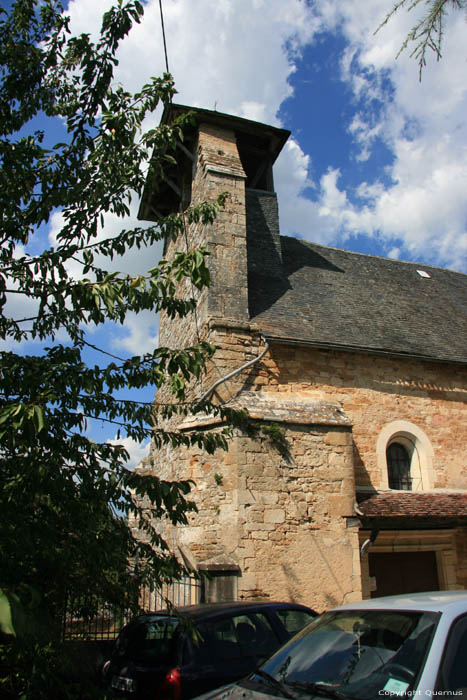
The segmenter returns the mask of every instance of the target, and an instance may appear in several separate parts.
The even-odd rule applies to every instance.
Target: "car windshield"
[[[116,642],[116,655],[141,663],[149,662],[155,665],[164,665],[174,663],[176,637],[175,633],[180,621],[176,618],[165,616],[160,616],[136,621],[123,629]]]
[[[411,611],[374,610],[350,610],[332,611],[319,617],[277,652],[262,668],[263,675],[267,674],[280,684],[284,691],[295,696],[309,695],[327,697],[369,700],[379,696],[403,695],[414,687],[422,669],[440,614]],[[258,674],[251,679],[264,684],[264,679]]]

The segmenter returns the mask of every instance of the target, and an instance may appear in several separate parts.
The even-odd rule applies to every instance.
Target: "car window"
[[[315,616],[304,610],[290,609],[280,609],[275,611],[281,622],[290,636],[294,635],[314,619]]]
[[[441,664],[440,671],[440,677],[438,685],[438,690],[447,691],[454,695],[457,691],[467,688],[467,617],[462,617],[455,621],[452,626]]]
[[[142,663],[147,662],[164,665],[175,663],[176,645],[175,633],[179,624],[179,619],[162,616],[140,621],[123,630],[116,642],[116,648],[117,654]]]
[[[235,615],[205,622],[199,625],[199,630],[202,640],[195,648],[195,658],[198,663],[211,663],[248,657],[265,658],[271,655],[278,647],[280,642],[267,617],[261,613],[249,613],[247,614]]]

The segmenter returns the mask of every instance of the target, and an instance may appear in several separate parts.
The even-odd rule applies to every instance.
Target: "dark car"
[[[104,666],[104,684],[119,697],[158,700],[187,700],[210,690],[245,677],[297,632],[312,620],[316,613],[308,607],[291,603],[259,602],[204,604],[178,608],[176,613],[163,611],[138,617],[123,628],[116,642],[112,657]]]

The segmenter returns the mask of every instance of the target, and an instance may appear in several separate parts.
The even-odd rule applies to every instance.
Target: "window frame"
[[[433,465],[434,451],[428,436],[416,425],[406,420],[396,420],[388,423],[381,429],[376,441],[376,455],[380,481],[373,486],[380,490],[390,490],[386,450],[391,443],[398,442],[406,448],[411,456],[410,475],[412,482],[412,492],[421,492],[433,489],[435,484],[435,473]]]

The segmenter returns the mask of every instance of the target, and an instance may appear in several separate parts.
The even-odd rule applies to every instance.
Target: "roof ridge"
[[[351,250],[344,248],[322,244],[299,237],[280,234],[280,238],[288,239],[301,242],[307,245],[327,250],[332,250],[337,252],[346,254],[396,263],[427,268],[434,270],[438,270],[442,272],[448,272],[465,276],[467,276],[467,273],[449,268],[433,265],[419,261],[402,260],[397,258],[394,258]]]

